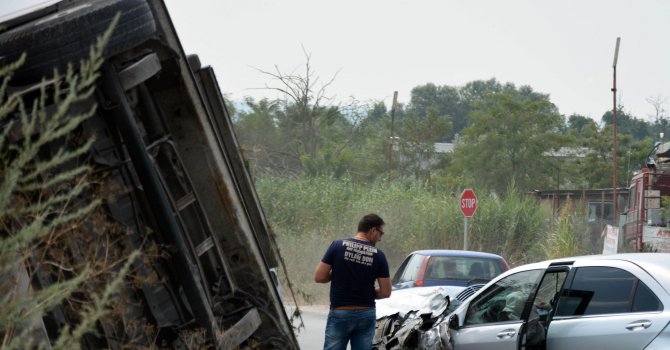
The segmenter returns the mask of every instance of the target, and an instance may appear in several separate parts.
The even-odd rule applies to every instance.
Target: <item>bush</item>
[[[19,69],[25,57],[14,64],[0,68],[0,155],[0,278],[0,349],[49,347],[50,338],[56,337],[51,347],[55,349],[79,349],[83,336],[94,330],[99,319],[111,311],[112,300],[118,302],[117,293],[138,253],[112,250],[112,254],[103,253],[99,239],[108,244],[110,236],[106,235],[104,215],[99,212],[102,189],[90,167],[80,162],[80,158],[89,151],[94,139],[78,133],[81,124],[93,115],[95,107],[79,112],[82,108],[78,104],[93,94],[95,81],[102,62],[102,50],[111,33],[116,19],[91,52],[90,60],[84,61],[76,74],[71,66],[63,77],[57,71],[49,84],[44,80],[38,97],[28,106],[21,96],[8,95],[7,89],[12,73]],[[55,335],[47,333],[42,318],[58,306],[69,320],[75,320],[71,327],[67,324]],[[71,249],[74,244],[81,249],[82,259],[78,260]],[[101,234],[93,237],[89,233],[92,224]],[[56,105],[55,111],[47,111],[47,103]]]
[[[427,183],[408,180],[378,181],[368,184],[357,183],[347,179],[336,179],[325,177],[291,179],[271,176],[265,176],[257,180],[257,190],[269,222],[272,226],[289,273],[304,301],[327,302],[328,287],[313,282],[313,272],[330,242],[335,239],[354,236],[358,219],[370,212],[378,213],[387,223],[383,240],[378,244],[388,257],[392,274],[411,251],[422,249],[462,249],[464,222],[459,206],[460,189],[438,190]],[[511,190],[501,196],[480,190],[477,194],[479,203],[475,216],[469,220],[468,249],[496,253],[505,257],[512,266],[545,259],[551,257],[581,254],[590,247],[586,222],[583,215],[569,215],[565,209],[559,218],[554,220],[550,211],[540,206],[536,200]]]

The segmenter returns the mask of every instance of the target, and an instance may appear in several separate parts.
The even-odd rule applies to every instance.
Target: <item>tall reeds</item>
[[[463,249],[464,220],[459,208],[459,197],[462,189],[439,190],[427,183],[410,180],[379,181],[367,184],[357,183],[349,180],[324,177],[286,178],[267,176],[257,179],[256,185],[262,204],[276,235],[290,278],[306,301],[327,301],[328,287],[313,282],[312,271],[333,239],[354,236],[359,218],[370,212],[378,213],[386,222],[385,235],[378,245],[388,257],[392,275],[409,252],[421,249]],[[551,211],[543,207],[535,198],[510,190],[502,195],[477,190],[479,205],[475,216],[469,220],[468,249],[490,252],[504,256],[512,266],[558,256],[589,251],[584,219],[578,214],[563,213],[559,219],[553,219]]]

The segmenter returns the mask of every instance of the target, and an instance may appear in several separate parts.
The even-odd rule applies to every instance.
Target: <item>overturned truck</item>
[[[162,0],[71,0],[67,1],[42,1],[1,17],[3,30],[0,34],[0,65],[10,64],[26,54],[25,62],[12,76],[5,94],[24,99],[27,106],[59,82],[51,76],[54,68],[65,71],[68,63],[87,57],[90,48],[118,14],[118,20],[104,50],[104,62],[93,94],[74,107],[86,110],[97,104],[94,114],[58,145],[45,145],[38,156],[48,160],[64,145],[92,135],[96,138],[87,153],[59,166],[63,172],[76,164],[87,163],[100,181],[98,195],[103,199],[96,218],[105,224],[87,223],[79,228],[82,239],[72,238],[63,243],[64,263],[83,261],[91,247],[113,250],[141,250],[144,257],[133,262],[134,280],[124,285],[120,295],[125,306],[97,322],[97,330],[82,339],[83,348],[129,348],[148,347],[189,348],[298,348],[293,329],[277,289],[276,271],[280,264],[280,257],[237,144],[230,119],[212,67],[201,67],[198,57],[185,55]],[[43,345],[52,342],[64,328],[78,322],[72,312],[73,305],[63,304],[49,311],[33,333]],[[40,260],[33,256],[22,273],[29,276],[31,288],[38,290],[47,287],[58,279],[53,269],[39,268]],[[9,142],[19,143],[29,135],[9,133]],[[56,113],[55,100],[44,101],[46,113]],[[87,280],[78,298],[86,299]],[[19,120],[18,112],[5,120]]]

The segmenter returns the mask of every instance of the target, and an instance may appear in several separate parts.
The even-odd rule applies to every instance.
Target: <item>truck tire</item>
[[[118,53],[131,48],[147,40],[156,32],[156,25],[149,6],[145,0],[99,0],[91,2],[72,4],[40,19],[35,20],[0,34],[0,65],[15,62],[24,51],[27,55],[25,63],[12,77],[12,86],[38,81],[43,77],[51,75],[54,68],[64,71],[68,63],[78,64],[79,60],[88,56],[90,48],[105,31],[116,14],[120,12],[121,16],[104,51],[104,57],[110,57]]]

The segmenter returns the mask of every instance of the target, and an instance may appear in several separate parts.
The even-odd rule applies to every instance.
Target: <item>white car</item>
[[[419,287],[399,289],[392,292],[392,297],[387,299],[381,299],[376,301],[376,315],[377,319],[389,316],[398,313],[400,317],[404,317],[408,313],[414,311],[419,314],[424,314],[429,313],[436,317],[444,311],[449,305],[449,300],[459,293],[463,291],[466,287],[446,286],[434,286],[432,287]]]
[[[530,264],[515,268],[499,276],[487,284],[450,314],[435,315],[401,319],[402,323],[386,318],[379,319],[375,348],[407,349],[411,348],[469,350],[593,350],[597,349],[618,350],[653,350],[670,349],[670,254],[654,253],[630,254],[589,256],[559,259]]]

